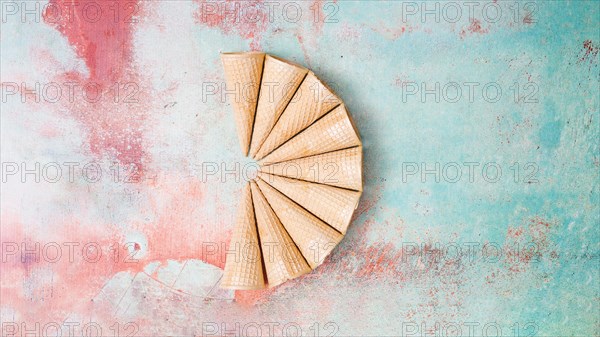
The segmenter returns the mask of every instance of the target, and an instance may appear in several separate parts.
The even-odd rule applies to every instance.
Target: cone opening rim
[[[220,53],[221,57],[238,57],[257,56],[263,56],[267,54],[263,52],[251,51],[247,51],[249,52],[222,52]]]
[[[270,54],[266,54],[266,58],[269,59],[291,66],[298,68],[303,71],[305,72],[309,72],[311,71],[307,68],[299,64],[289,60],[275,56]]]
[[[343,109],[346,118],[349,122],[351,126],[354,130],[354,132],[360,144],[358,145],[362,146],[362,140],[360,136],[360,134],[356,125],[345,104],[343,103],[337,107],[333,110],[341,108],[342,109]],[[361,163],[361,168],[362,166],[362,161]]]
[[[220,287],[225,289],[234,290],[260,290],[265,289],[267,288],[267,284],[266,282],[262,284],[264,285],[248,286],[243,285],[225,284],[220,284]]]

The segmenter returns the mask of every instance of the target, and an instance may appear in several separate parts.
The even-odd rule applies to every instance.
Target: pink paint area
[[[20,221],[19,216],[2,213],[2,223],[7,225],[2,231],[2,241],[5,258],[0,266],[2,288],[1,293],[3,303],[10,303],[11,308],[17,312],[22,321],[33,322],[52,322],[64,320],[67,312],[78,312],[96,296],[104,284],[117,272],[127,270],[134,272],[141,271],[144,265],[138,263],[130,263],[127,258],[130,254],[124,245],[123,238],[114,227],[101,224],[89,224],[84,225],[74,218],[65,218],[55,233],[61,236],[60,240],[49,239],[42,233],[33,231]]]
[[[50,5],[44,13],[44,21],[53,26],[66,37],[75,50],[78,56],[84,60],[90,72],[89,79],[96,82],[109,85],[123,78],[131,59],[132,22],[136,19],[131,15],[138,11],[139,7],[136,1],[121,1],[117,2],[107,1],[83,0],[76,1],[66,0],[50,0]],[[72,17],[68,16],[67,9],[71,9]],[[53,8],[60,8],[62,12],[56,12]]]
[[[76,2],[65,0],[52,0],[44,13],[45,22],[54,27],[66,38],[77,54],[86,64],[89,74],[86,75],[78,72],[66,72],[55,77],[58,83],[72,83],[76,94],[61,111],[78,121],[87,135],[87,143],[84,147],[96,157],[111,156],[124,165],[132,165],[138,173],[142,175],[146,153],[144,149],[144,129],[150,94],[144,90],[141,79],[132,63],[132,35],[134,14],[139,14],[139,3],[131,1],[121,2],[85,0]],[[52,64],[52,58],[47,55],[39,61]],[[54,8],[62,9],[59,14]]]
[[[224,267],[226,256],[226,248],[229,242],[231,233],[224,229],[233,227],[224,221],[218,224],[203,217],[204,203],[214,203],[214,200],[205,200],[203,190],[206,185],[197,179],[187,179],[186,181],[174,182],[169,179],[165,178],[149,188],[151,197],[149,209],[140,209],[140,212],[157,215],[157,220],[149,223],[140,223],[133,225],[134,229],[145,234],[150,248],[148,259],[154,261],[165,261],[169,259],[180,261],[191,259],[199,259],[220,268]],[[223,210],[224,213],[230,210]]]
[[[85,224],[73,219],[52,225],[64,240],[76,242],[95,242],[108,252],[113,244],[122,259],[115,261],[104,259],[95,264],[79,263],[58,264],[52,270],[56,279],[61,279],[61,286],[52,288],[53,294],[62,300],[49,299],[46,293],[40,295],[47,305],[35,309],[24,307],[17,308],[28,320],[41,319],[53,320],[64,319],[64,311],[80,312],[73,298],[81,298],[83,303],[94,297],[105,282],[121,271],[140,273],[150,263],[167,264],[169,260],[180,261],[195,259],[223,268],[225,261],[225,249],[231,233],[223,229],[231,226],[227,223],[218,223],[203,217],[203,184],[192,178],[182,180],[178,178],[165,180],[145,176],[147,163],[151,160],[145,149],[148,145],[147,132],[150,126],[148,121],[154,95],[143,75],[133,61],[133,31],[135,24],[131,22],[131,12],[139,13],[138,2],[125,1],[113,2],[81,1],[51,0],[51,4],[63,8],[73,8],[72,20],[63,16],[58,19],[53,12],[45,11],[44,16],[45,23],[56,28],[67,40],[79,58],[85,62],[88,72],[67,71],[55,75],[56,83],[75,83],[75,99],[47,106],[59,114],[78,122],[87,140],[81,148],[95,158],[117,159],[135,184],[133,188],[149,199],[147,208],[139,208],[137,212],[150,215],[151,221],[120,224]],[[251,39],[257,48],[266,22],[231,28],[225,17],[209,19],[208,26],[220,26],[226,31]],[[9,272],[15,282],[30,273],[48,269],[48,263],[26,260],[14,263]],[[50,53],[37,50],[41,64],[57,69],[60,64]],[[142,233],[146,242],[132,242],[130,246],[124,246],[125,235],[129,230]],[[12,303],[27,303],[24,292],[7,289],[6,294]],[[45,137],[53,137],[61,130],[49,125],[38,131]],[[12,240],[16,242],[28,242],[28,238],[22,234],[14,234]],[[54,286],[47,280],[39,280],[35,282],[43,289]],[[126,256],[142,257],[133,264],[124,262]],[[97,5],[103,14],[97,20],[92,16]],[[23,224],[16,221],[12,227],[23,229]],[[119,8],[119,17],[115,16],[115,7]],[[89,8],[84,15],[82,8]]]
[[[12,309],[18,312],[24,322],[44,322],[63,321],[69,312],[93,312],[100,315],[93,306],[88,308],[91,300],[97,297],[107,282],[120,272],[128,272],[133,276],[145,272],[149,264],[168,265],[170,260],[182,263],[190,259],[200,260],[223,269],[226,258],[226,249],[231,233],[224,229],[231,225],[224,223],[217,224],[202,218],[204,202],[215,202],[204,198],[202,181],[192,179],[178,183],[165,179],[143,187],[150,190],[148,208],[141,208],[136,211],[154,219],[141,223],[95,223],[83,222],[78,217],[66,215],[48,221],[47,228],[52,228],[52,236],[48,235],[45,230],[32,228],[22,221],[19,215],[2,212],[2,248],[6,258],[0,267],[3,303],[10,303]],[[91,202],[82,196],[81,202]],[[246,301],[253,302],[246,293]],[[128,233],[137,233],[134,237]],[[57,255],[57,246],[61,254]]]
[[[217,28],[225,34],[229,35],[234,34],[244,39],[251,40],[250,46],[252,50],[260,50],[262,34],[266,31],[269,21],[269,8],[265,5],[263,0],[238,1],[232,0],[218,1],[218,2],[203,0],[199,0],[199,10],[195,15],[196,21],[202,25],[213,28]]]

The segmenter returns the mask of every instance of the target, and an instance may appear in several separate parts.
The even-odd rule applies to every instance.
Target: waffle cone
[[[222,53],[221,58],[225,73],[226,87],[228,91],[235,90],[235,95],[232,101],[239,141],[243,154],[247,155],[249,148],[257,104],[258,94],[260,85],[265,54],[256,52],[250,52],[246,53]]]
[[[263,259],[266,271],[269,287],[274,287],[286,281],[297,277],[303,274],[310,272],[311,269],[267,201],[255,182],[251,182],[252,197],[254,205],[257,224],[263,255]]]
[[[358,191],[362,191],[362,146],[359,146],[351,148],[293,160],[267,165],[261,166],[260,171],[265,173],[297,179],[324,184],[335,186]]]
[[[256,156],[256,159],[262,159],[286,141],[310,125],[333,108],[341,103],[339,99],[311,72],[309,72],[302,84],[262,145]]]
[[[308,72],[308,70],[302,67],[278,58],[267,55],[265,59],[263,72],[254,125],[250,147],[250,156],[254,157],[262,144],[269,134],[282,113],[288,104]]]
[[[343,104],[342,104],[317,121],[309,127],[286,142],[262,160],[268,163],[275,163],[298,158],[310,156],[361,145],[361,143],[348,114]]]
[[[331,186],[266,174],[261,172],[258,177],[313,214],[338,231],[345,234],[349,225],[354,211],[358,204],[360,196],[360,192],[345,189]]]
[[[323,261],[341,240],[344,236],[291,200],[283,194],[262,180],[258,179],[257,184],[287,231],[308,263],[313,269],[320,265]]]
[[[250,187],[249,183],[243,188],[241,204],[238,211],[237,223],[230,242],[228,251],[234,251],[234,254],[228,254],[220,287],[234,289],[261,289],[265,287],[264,275],[262,265],[262,256],[258,236]]]

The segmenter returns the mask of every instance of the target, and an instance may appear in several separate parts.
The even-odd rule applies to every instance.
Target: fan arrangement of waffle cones
[[[232,103],[242,153],[259,161],[260,169],[258,176],[244,187],[238,212],[237,221],[228,250],[224,273],[221,283],[221,287],[241,290],[258,289],[275,286],[309,272],[319,266],[344,236],[362,192],[362,143],[350,116],[340,99],[308,69],[285,60],[261,52],[221,53],[228,92],[236,92]]]

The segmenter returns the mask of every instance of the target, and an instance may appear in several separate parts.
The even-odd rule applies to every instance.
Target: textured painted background
[[[591,1],[521,2],[318,2],[93,1],[3,2],[0,34],[2,95],[1,126],[2,153],[1,230],[2,249],[0,315],[3,335],[53,335],[59,326],[63,336],[87,334],[151,336],[217,334],[257,335],[294,335],[299,328],[304,336],[412,335],[521,336],[600,336],[599,215],[599,90],[600,4]],[[335,88],[354,116],[365,145],[365,192],[345,240],[317,271],[271,290],[248,292],[224,291],[214,287],[225,261],[223,245],[230,238],[241,181],[203,177],[203,163],[246,164],[238,149],[231,107],[219,88],[223,82],[219,51],[261,50],[305,64]]]

